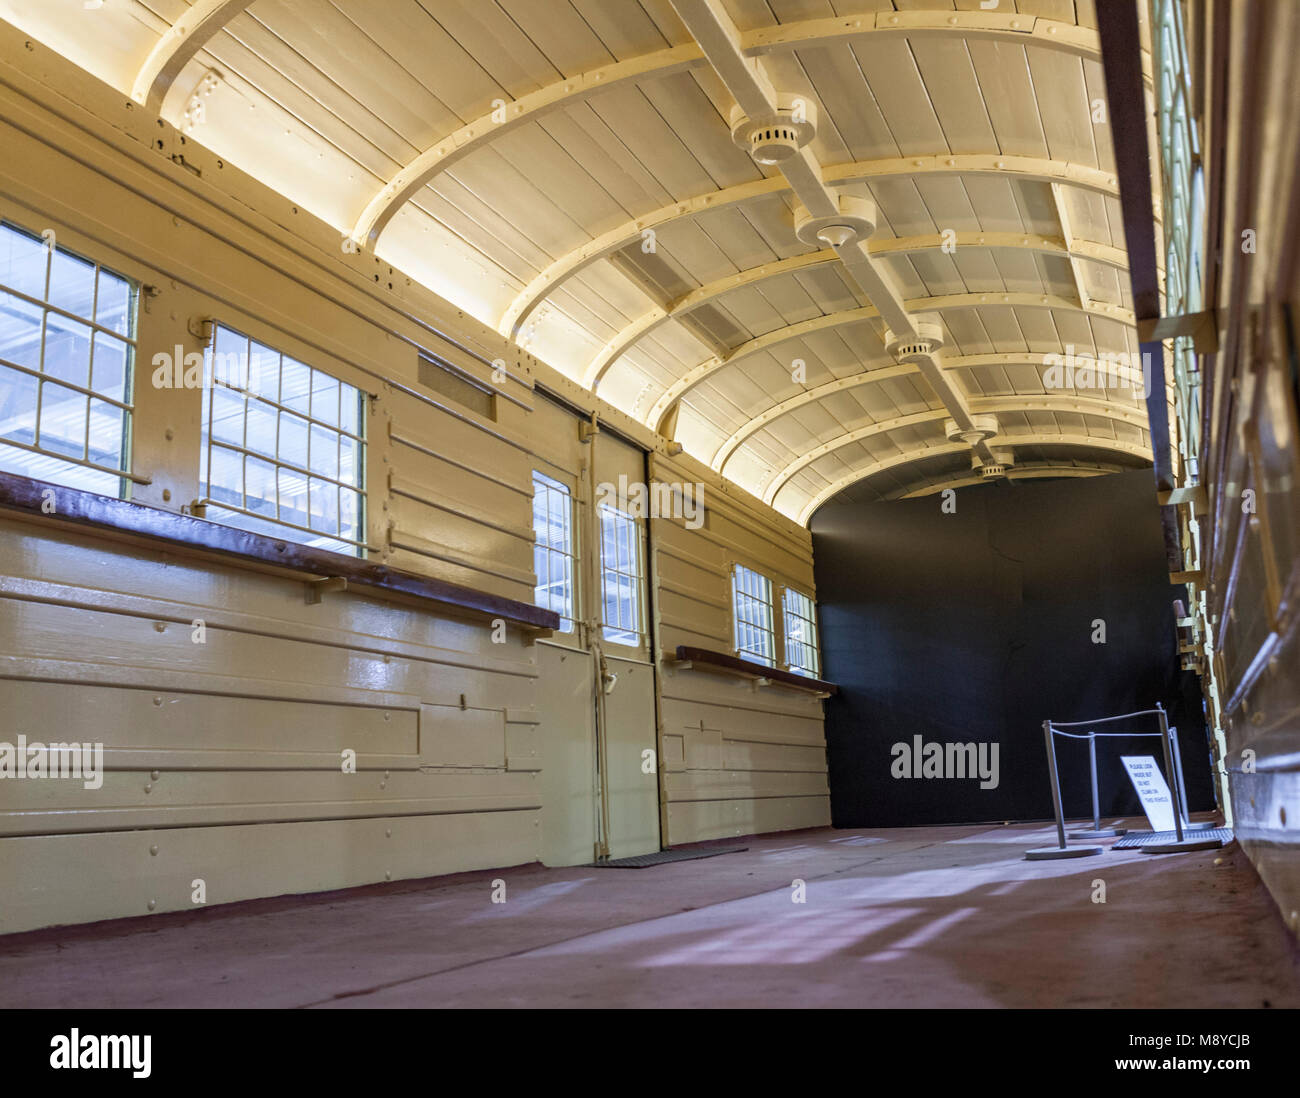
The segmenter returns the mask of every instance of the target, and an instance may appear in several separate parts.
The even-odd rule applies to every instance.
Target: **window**
[[[770,665],[775,663],[772,592],[770,580],[756,572],[738,564],[733,569],[733,593],[736,653],[739,657]]]
[[[641,596],[642,570],[640,534],[636,519],[622,511],[603,504],[599,509],[603,582],[603,635],[606,641],[639,648],[642,642]]]
[[[126,278],[7,223],[0,223],[0,470],[115,497],[124,495],[129,475],[132,376],[136,346],[136,287]]]
[[[560,632],[568,633],[574,630],[575,596],[575,548],[573,534],[573,510],[570,490],[563,484],[534,470],[533,477],[533,526],[536,538],[534,550],[534,569],[536,576],[535,603],[558,614],[560,618]]]
[[[205,364],[201,434],[200,478],[206,517],[240,528],[335,551],[361,555],[364,549],[364,395],[355,387],[260,344],[231,329],[217,325]]]
[[[820,677],[819,648],[815,605],[809,597],[791,588],[785,588],[783,595],[783,612],[786,667],[793,672],[815,678]]]

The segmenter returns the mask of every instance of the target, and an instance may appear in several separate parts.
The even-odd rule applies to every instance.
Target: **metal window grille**
[[[129,279],[57,245],[55,239],[35,235],[8,223],[0,223],[0,470],[116,497],[126,496],[129,483],[149,481],[130,472],[133,373],[136,354],[137,287]]]
[[[537,605],[551,610],[560,616],[560,632],[568,633],[574,630],[576,555],[573,526],[573,502],[569,487],[535,470],[533,476],[533,526],[536,540],[534,545],[535,601]]]
[[[363,556],[365,548],[365,396],[359,389],[221,325],[217,325],[204,364],[200,480],[205,517],[230,525],[334,551]]]

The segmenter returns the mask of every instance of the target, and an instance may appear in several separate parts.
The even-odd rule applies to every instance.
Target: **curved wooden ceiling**
[[[977,480],[972,463],[1013,460],[1011,476],[1100,475],[1150,461],[1142,398],[1121,376],[1108,386],[1061,387],[1048,371],[1049,355],[1137,352],[1093,1],[1086,0],[802,0],[114,0],[95,11],[79,0],[0,1],[2,14],[338,228],[345,247],[368,248],[632,415],[678,439],[687,450],[800,522],[831,497],[896,498]],[[753,119],[793,98],[812,104],[816,135],[787,162],[761,165],[733,141],[729,117],[736,104]],[[798,205],[834,220],[847,197],[873,202],[875,229],[865,241],[802,243],[793,229]],[[899,359],[886,350],[887,328],[907,340],[937,323],[938,350]],[[972,447],[944,431],[995,414],[997,433]],[[211,73],[201,118],[185,118],[186,106]]]

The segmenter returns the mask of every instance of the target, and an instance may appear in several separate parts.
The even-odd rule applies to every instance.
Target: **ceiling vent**
[[[999,425],[995,414],[977,414],[970,417],[972,421],[970,428],[961,428],[954,419],[948,419],[945,423],[945,435],[950,442],[962,442],[973,446],[997,434]]]
[[[756,121],[749,118],[738,105],[732,109],[730,120],[733,141],[748,152],[757,163],[773,165],[790,159],[809,143],[816,132],[817,114],[815,103],[807,97],[779,94],[777,114]]]
[[[1015,465],[1014,451],[1009,448],[993,448],[991,452],[995,460],[981,464],[978,454],[972,454],[972,467],[982,481],[1005,479],[1008,473]]]
[[[877,219],[877,207],[870,200],[840,193],[837,198],[837,213],[814,218],[802,204],[796,204],[793,215],[794,232],[800,241],[811,246],[837,248],[852,243],[866,241],[875,230]]]
[[[883,338],[887,353],[898,362],[903,363],[935,355],[941,350],[945,342],[942,328],[937,314],[919,314],[913,321],[915,335],[902,334],[896,335],[888,329],[884,332]]]

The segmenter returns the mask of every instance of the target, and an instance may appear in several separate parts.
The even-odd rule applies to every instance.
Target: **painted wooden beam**
[[[850,472],[836,479],[815,495],[800,508],[796,520],[806,526],[811,515],[825,502],[851,484],[897,467],[933,457],[970,451],[966,443],[946,443],[937,446],[914,448]],[[1036,434],[1031,436],[998,436],[992,444],[999,449],[1038,445],[1076,447],[1126,453],[1148,461],[1152,459],[1150,449],[1098,436]]]
[[[711,456],[710,467],[722,474],[727,463],[747,440],[779,418],[836,394],[918,372],[913,364],[901,364],[871,370],[839,378],[799,393],[755,415],[725,440]],[[945,357],[943,361],[944,370],[956,370],[993,367],[1027,367],[1045,369],[1044,356],[1018,352]],[[1144,384],[1141,373],[1128,367],[1106,366],[1115,371],[1116,380],[1125,382],[1134,389]],[[1060,395],[1066,399],[1077,393],[1075,389],[1062,390]]]
[[[196,0],[192,5],[169,30],[160,37],[134,80],[131,99],[155,113],[160,112],[167,93],[188,62],[232,20],[250,6],[253,0]]]
[[[516,296],[498,324],[499,332],[514,339],[528,316],[556,289],[590,265],[636,243],[653,247],[657,233],[669,226],[715,210],[736,208],[768,197],[788,194],[792,188],[784,177],[775,176],[706,192],[636,217],[555,259]],[[1115,176],[1097,169],[1043,158],[1005,156],[990,154],[892,158],[824,166],[823,179],[832,187],[883,179],[936,175],[998,175],[1034,182],[1059,182],[1111,197],[1118,195]]]
[[[511,101],[497,100],[492,110],[453,131],[425,150],[380,188],[359,216],[350,236],[359,245],[372,245],[399,209],[440,173],[507,132],[573,106],[614,88],[657,80],[708,64],[698,42],[691,42],[633,57],[566,78]],[[959,36],[979,40],[1034,46],[1095,60],[1101,55],[1097,32],[1066,23],[1007,14],[961,12],[934,19],[927,13],[896,13],[878,18],[871,14],[843,19],[814,19],[739,32],[738,49],[748,58],[869,39]]]
[[[827,314],[774,330],[740,345],[725,356],[716,356],[692,368],[674,382],[658,399],[643,421],[652,426],[659,424],[669,408],[697,386],[719,371],[783,343],[815,332],[857,324],[880,316],[873,306]],[[1034,294],[992,294],[947,295],[908,301],[905,308],[911,313],[1000,305],[1028,308],[1043,308],[1086,313],[1110,318],[1129,325],[1133,324],[1132,314],[1116,306],[1093,301],[1084,310],[1071,298]]]
[[[946,419],[951,415],[946,408],[927,410],[869,424],[844,433],[823,444],[807,450],[775,473],[764,487],[762,500],[770,505],[790,479],[820,459],[844,447],[902,428]],[[1003,413],[1038,411],[1093,415],[1145,430],[1145,420],[1140,411],[1115,408],[1110,402],[1077,398],[1039,397],[993,397],[971,400],[969,404],[972,414]],[[991,448],[1003,447],[1003,434],[988,440]]]
[[[823,249],[764,264],[706,284],[666,305],[652,309],[623,328],[603,346],[584,371],[583,384],[595,390],[617,360],[640,340],[663,324],[712,303],[725,294],[773,279],[833,264],[839,260],[833,249]],[[1038,234],[991,232],[959,232],[948,238],[941,234],[929,234],[870,241],[869,249],[872,256],[904,255],[947,248],[968,249],[980,247],[1018,249],[1070,259],[1072,264],[1085,259],[1127,271],[1127,260],[1123,249],[1088,241],[1074,241],[1072,249],[1060,238]]]

